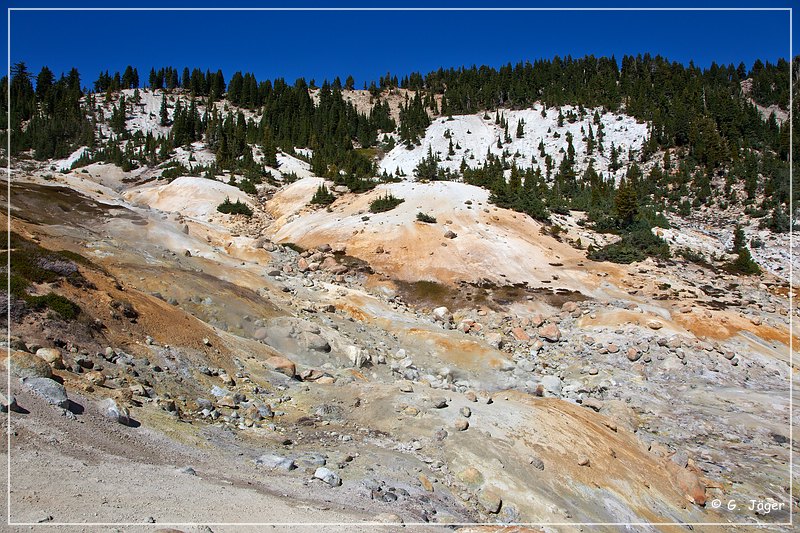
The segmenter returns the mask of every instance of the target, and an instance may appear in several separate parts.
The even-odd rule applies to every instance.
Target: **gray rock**
[[[550,393],[554,395],[560,395],[562,390],[562,384],[561,380],[558,376],[546,375],[541,378],[540,382],[545,391]]]
[[[52,379],[39,377],[24,378],[23,383],[31,389],[35,393],[44,399],[49,403],[65,409],[69,407],[69,400],[64,386]]]
[[[255,460],[256,465],[263,466],[268,468],[279,469],[289,471],[296,468],[294,460],[274,454],[263,454]]]
[[[529,463],[535,468],[538,470],[543,471],[544,469],[544,464],[542,460],[538,457],[536,456],[531,456],[529,459]]]
[[[341,486],[342,481],[339,475],[327,468],[323,467],[318,467],[314,474],[314,478],[319,479],[331,486]]]
[[[123,425],[129,425],[131,421],[129,412],[127,408],[118,404],[115,400],[108,398],[100,403],[101,413],[108,418]]]

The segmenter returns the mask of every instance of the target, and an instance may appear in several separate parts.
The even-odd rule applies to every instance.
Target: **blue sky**
[[[90,85],[101,70],[122,71],[128,63],[137,67],[144,83],[151,66],[199,67],[205,70],[221,68],[228,79],[237,70],[254,72],[259,79],[283,77],[292,82],[299,76],[318,81],[353,74],[358,86],[389,71],[401,77],[412,71],[428,72],[442,66],[499,65],[556,56],[615,55],[619,62],[624,54],[658,53],[673,60],[707,67],[712,61],[723,64],[744,62],[748,69],[756,58],[773,61],[789,56],[789,20],[787,12],[745,11],[679,11],[475,12],[453,11],[423,12],[288,12],[22,11],[11,12],[11,62],[24,61],[34,73],[47,64],[57,75],[73,66],[79,69],[84,85]],[[107,2],[76,0],[68,5],[78,7],[223,6],[209,0],[158,2]],[[671,2],[660,5],[701,7],[792,6],[792,2],[730,2]],[[305,6],[387,6],[384,2],[344,1],[340,2],[305,2]],[[58,2],[9,0],[10,7],[59,6]],[[467,7],[486,6],[491,2],[441,2],[434,5]],[[542,2],[503,2],[508,7],[549,5]],[[621,0],[608,6],[657,6]],[[392,4],[398,6],[433,5],[417,1]],[[237,6],[270,5],[251,1],[232,4]],[[575,1],[572,7],[604,4]]]

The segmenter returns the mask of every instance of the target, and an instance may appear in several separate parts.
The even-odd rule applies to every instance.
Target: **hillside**
[[[524,522],[577,532],[583,523],[634,523],[657,532],[676,522],[698,531],[719,531],[706,523],[742,523],[781,531],[799,504],[787,466],[796,450],[787,425],[800,413],[787,391],[797,384],[792,300],[799,290],[789,268],[800,267],[788,230],[793,222],[782,182],[789,156],[781,145],[786,123],[771,125],[759,110],[783,103],[757,71],[752,86],[720,73],[684,71],[709,83],[709,112],[678,91],[672,116],[663,116],[658,98],[639,100],[645,63],[656,73],[661,63],[625,58],[622,74],[582,59],[564,65],[564,73],[583,66],[592,83],[581,91],[552,77],[504,71],[512,86],[488,71],[444,71],[366,90],[257,81],[247,73],[223,82],[217,74],[183,87],[169,68],[151,87],[118,87],[102,76],[96,91],[28,95],[41,109],[53,97],[77,113],[62,123],[44,113],[20,121],[12,150],[8,224],[13,232],[6,253],[10,331],[0,379],[12,378],[0,419],[14,434],[3,452],[13,465],[10,517],[20,522],[132,522],[199,532],[204,524],[255,522],[347,524],[346,531],[433,531],[445,527],[468,533],[479,523],[494,531]],[[39,136],[38,120],[66,131],[52,147]],[[756,498],[772,512],[713,504]],[[219,212],[226,199],[240,206],[234,214]],[[737,124],[716,122],[726,109]]]

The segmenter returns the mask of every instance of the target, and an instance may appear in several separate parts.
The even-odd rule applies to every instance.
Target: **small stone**
[[[436,397],[432,399],[432,404],[434,408],[441,409],[447,407],[448,405],[447,399],[443,397]]]
[[[461,407],[459,411],[460,414],[465,417],[468,418],[471,416],[471,411],[469,407]]]
[[[6,413],[10,411],[16,411],[18,408],[16,401],[16,399],[13,395],[7,396],[0,390],[0,412]]]
[[[406,380],[407,381],[402,381],[399,386],[400,391],[405,393],[409,393],[413,392],[413,388],[411,382]]]
[[[425,475],[421,474],[417,477],[423,489],[428,492],[433,492],[434,488],[431,482]]]
[[[579,466],[590,466],[590,461],[588,457],[584,456],[583,456],[579,458],[578,463]]]
[[[465,393],[465,397],[468,401],[473,402],[477,402],[477,395],[472,391],[468,391]]]
[[[530,336],[520,327],[516,327],[511,330],[512,336],[518,341],[522,342],[526,342],[531,340]]]
[[[529,457],[529,462],[532,466],[538,470],[543,471],[544,469],[544,464],[542,460],[538,457],[534,456],[530,456],[532,457]]]
[[[604,405],[603,402],[594,398],[588,398],[582,401],[582,406],[586,407],[598,412],[602,409]]]
[[[381,523],[402,525],[404,523],[402,518],[396,514],[390,513],[380,513],[374,517],[374,521]]]
[[[195,470],[191,467],[190,466],[186,466],[178,469],[177,472],[181,474],[184,474],[192,476],[196,476],[197,474]]]
[[[467,419],[461,418],[456,421],[454,426],[456,430],[460,431],[464,431],[468,429],[469,427],[469,423]]]
[[[610,353],[618,353],[620,348],[619,347],[619,346],[613,343],[609,343],[606,348],[609,354]]]
[[[634,347],[629,347],[627,350],[626,355],[629,360],[629,361],[634,362],[638,360],[641,356],[641,351],[638,349]]]
[[[105,382],[105,376],[101,372],[97,371],[92,371],[85,374],[84,377],[87,381],[93,385],[98,386],[102,386]]]
[[[663,327],[662,323],[656,320],[648,320],[647,325],[650,329],[657,330],[661,329]]]

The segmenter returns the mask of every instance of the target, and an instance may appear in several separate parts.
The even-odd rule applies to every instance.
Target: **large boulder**
[[[31,377],[23,379],[23,383],[31,389],[36,394],[41,397],[49,403],[65,409],[69,407],[70,403],[65,389],[63,385],[51,379],[42,377]]]
[[[22,351],[12,350],[7,358],[2,358],[2,364],[3,368],[14,376],[21,379],[30,378],[52,378],[52,371],[50,365],[42,358],[32,354]]]

